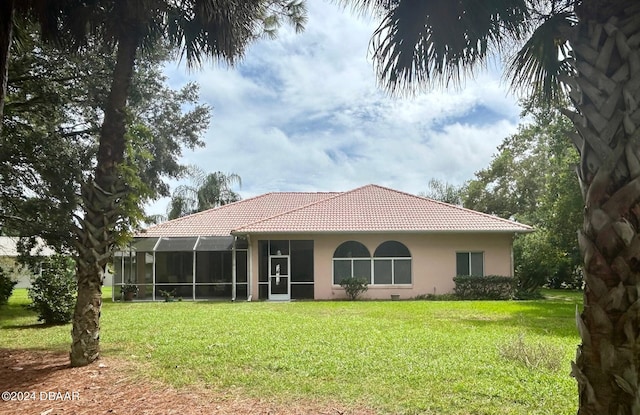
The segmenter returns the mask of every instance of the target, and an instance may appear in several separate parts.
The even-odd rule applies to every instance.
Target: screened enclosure
[[[248,295],[248,246],[245,239],[229,237],[182,237],[160,238],[136,238],[127,249],[115,253],[113,261],[114,272],[113,285],[113,300],[120,299],[123,287],[137,286],[136,300],[162,300],[168,294],[177,299],[194,300],[225,300],[246,299]]]

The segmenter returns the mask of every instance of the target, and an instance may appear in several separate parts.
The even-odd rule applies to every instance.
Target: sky
[[[490,65],[456,90],[435,89],[409,97],[392,97],[378,85],[369,51],[369,41],[377,25],[375,20],[323,0],[307,0],[308,20],[301,34],[283,24],[276,39],[259,40],[249,47],[242,61],[233,67],[212,63],[190,71],[175,61],[164,66],[170,87],[179,88],[189,81],[200,84],[200,100],[213,108],[210,124],[203,138],[207,147],[185,152],[180,162],[197,166],[207,172],[236,173],[242,178],[242,186],[233,188],[243,199],[273,191],[344,191],[372,183],[415,194],[428,191],[429,180],[436,179],[457,185],[473,178],[475,172],[488,166],[502,139],[516,132],[520,113],[517,101],[501,78],[500,65]],[[147,207],[147,214],[165,214],[168,199],[162,199]]]

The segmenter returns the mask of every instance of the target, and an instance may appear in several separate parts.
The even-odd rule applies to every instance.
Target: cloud
[[[309,19],[305,32],[297,34],[284,26],[276,40],[261,40],[249,48],[245,57],[236,67],[214,66],[188,73],[178,64],[167,65],[166,73],[172,86],[178,87],[190,80],[200,83],[201,99],[214,108],[211,123],[205,137],[207,147],[184,155],[183,162],[198,165],[206,171],[234,172],[242,177],[243,185],[239,192],[244,198],[270,191],[314,191],[345,190],[370,183],[375,183],[414,193],[426,191],[429,179],[436,178],[458,184],[472,178],[474,172],[487,166],[498,145],[507,136],[516,132],[519,110],[515,100],[501,83],[498,69],[486,70],[457,90],[434,90],[406,98],[392,98],[378,87],[372,64],[368,57],[369,39],[377,24],[373,21],[340,8],[333,3],[308,2]],[[155,213],[163,212],[167,201],[161,201],[148,209]]]

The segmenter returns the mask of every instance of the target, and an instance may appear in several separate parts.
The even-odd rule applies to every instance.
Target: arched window
[[[338,246],[333,255],[333,283],[338,286],[343,279],[354,277],[365,279],[370,285],[371,281],[371,256],[369,250],[362,243],[355,241],[347,241]]]
[[[403,244],[397,241],[386,241],[378,246],[374,253],[374,273],[373,284],[388,284],[399,285],[412,283],[411,274],[411,255],[409,249]]]

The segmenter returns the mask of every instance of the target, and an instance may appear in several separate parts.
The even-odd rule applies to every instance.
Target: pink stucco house
[[[422,294],[451,292],[454,288],[453,277],[457,275],[513,275],[512,242],[515,234],[533,231],[530,226],[376,185],[368,185],[346,192],[323,193],[287,192],[269,193],[156,225],[137,235],[128,250],[117,253],[114,259],[114,293],[119,293],[118,286],[128,282],[139,285],[138,299],[160,300],[159,290],[175,290],[176,296],[186,299],[280,300],[303,299],[343,299],[346,295],[339,285],[342,278],[354,276],[369,280],[369,289],[362,297],[373,299],[389,299],[391,295],[409,299]]]

